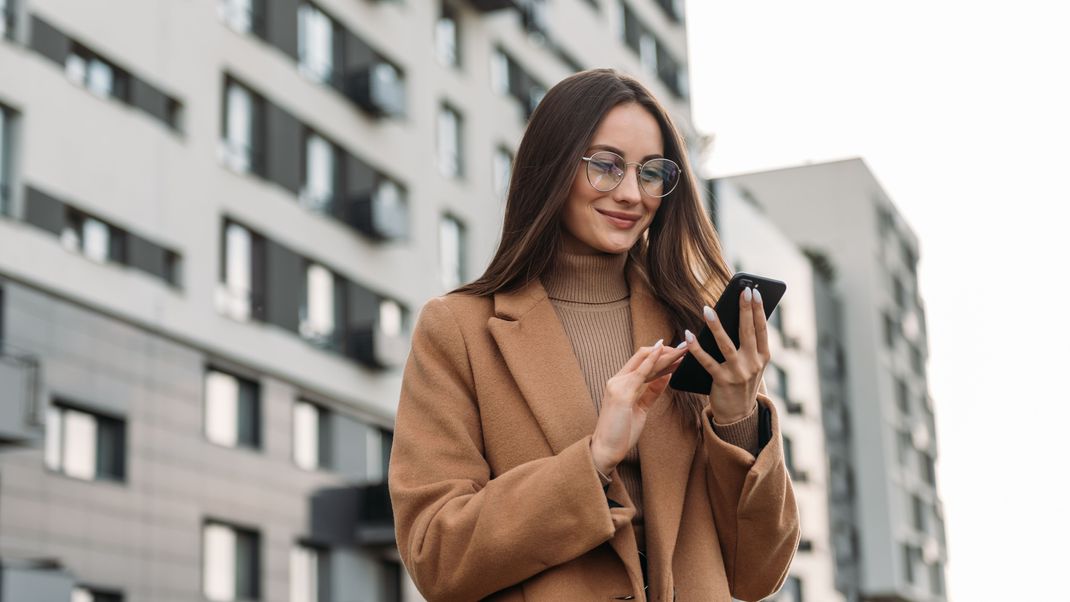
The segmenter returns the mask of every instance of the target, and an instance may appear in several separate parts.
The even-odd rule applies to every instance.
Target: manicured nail
[[[753,293],[755,302],[759,304],[763,303],[762,302],[762,298],[759,290],[758,289],[754,289]]]
[[[743,294],[745,301],[749,303],[752,299],[752,292],[750,287],[746,287],[744,290]]]
[[[655,343],[654,348],[656,350],[663,346],[663,339],[660,339]]]
[[[695,338],[693,333],[689,330],[685,329],[685,338],[688,343],[694,342]]]
[[[676,347],[676,349],[681,349],[685,347],[687,345],[687,341],[681,341]]]
[[[717,317],[713,309],[706,305],[703,310],[706,320],[712,322],[716,321]]]

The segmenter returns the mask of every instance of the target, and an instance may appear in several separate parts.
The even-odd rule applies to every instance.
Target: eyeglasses
[[[600,151],[581,159],[587,162],[586,173],[589,182],[596,190],[607,192],[616,188],[623,180],[629,165],[638,165],[637,178],[643,192],[652,197],[664,197],[673,191],[679,180],[681,169],[675,162],[666,158],[654,158],[643,163],[627,162],[619,155],[610,151]]]

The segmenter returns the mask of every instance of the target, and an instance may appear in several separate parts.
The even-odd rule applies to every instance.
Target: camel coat
[[[777,413],[763,385],[757,401],[772,410],[772,440],[755,456],[718,438],[709,424],[708,406],[700,426],[682,417],[665,392],[654,404],[639,442],[647,542],[649,589],[645,591],[631,519],[636,511],[619,477],[603,490],[589,448],[597,417],[578,362],[540,280],[519,290],[490,298],[451,294],[429,299],[419,314],[403,376],[388,477],[399,553],[418,589],[430,601],[607,601],[611,600],[700,601],[760,600],[781,588],[800,538],[796,501],[784,462]],[[670,322],[641,274],[629,263],[628,273],[634,348],[673,338]]]

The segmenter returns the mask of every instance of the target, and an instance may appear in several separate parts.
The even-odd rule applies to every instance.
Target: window
[[[329,213],[332,207],[338,183],[341,149],[323,137],[309,130],[306,135],[303,185],[299,194],[300,204],[322,213]]]
[[[668,18],[674,22],[678,23],[682,23],[684,18],[684,0],[657,0],[657,3]]]
[[[260,425],[261,419],[259,384],[215,369],[207,369],[205,379],[205,433],[208,439],[214,443],[229,447],[244,447],[256,449],[261,447]]]
[[[382,333],[388,336],[401,336],[403,329],[403,311],[399,303],[391,299],[384,299],[380,301],[379,310],[379,328]]]
[[[240,83],[228,78],[225,85],[223,136],[221,149],[222,161],[229,168],[239,172],[261,172],[263,167],[261,143],[263,127],[264,112],[262,99]]]
[[[402,569],[400,563],[385,559],[380,561],[381,588],[380,589],[381,594],[380,599],[383,602],[400,602],[402,599]]]
[[[897,406],[901,413],[905,415],[910,415],[911,411],[910,402],[910,395],[909,386],[906,380],[900,377],[896,377],[896,394]]]
[[[329,599],[329,587],[327,554],[323,549],[303,544],[297,544],[291,549],[290,562],[290,593],[289,602],[318,602]]]
[[[798,472],[794,460],[794,445],[792,439],[786,435],[782,435],[784,460],[790,475],[793,480],[797,480],[798,476]]]
[[[233,222],[226,222],[223,231],[222,280],[217,299],[217,308],[221,313],[237,320],[260,319],[264,314],[264,244],[263,239],[243,226]]]
[[[341,61],[336,59],[336,55],[340,54],[342,37],[338,27],[329,16],[315,6],[305,3],[298,9],[298,41],[299,71],[318,82],[329,83],[333,80],[336,67]]]
[[[903,558],[904,576],[905,580],[909,583],[915,583],[916,577],[915,566],[921,559],[921,551],[919,547],[905,543],[901,545]]]
[[[886,311],[883,313],[885,344],[890,349],[894,349],[895,345],[896,335],[898,330],[898,326],[894,318]]]
[[[446,290],[450,290],[460,285],[465,277],[464,269],[466,256],[465,227],[456,217],[445,215],[440,219],[439,234],[439,246],[440,270],[443,286]]]
[[[240,528],[219,522],[209,521],[203,526],[203,593],[206,598],[214,602],[223,602],[253,600],[260,600],[260,536],[256,531]]]
[[[12,113],[0,105],[0,215],[8,215],[12,212],[9,205],[11,196],[11,182],[10,167],[13,146],[11,129]]]
[[[768,367],[772,369],[768,373],[771,378],[767,381],[767,389],[769,393],[778,397],[783,400],[787,400],[787,381],[788,377],[786,372],[778,365],[770,363]]]
[[[918,453],[924,481],[928,484],[935,487],[936,482],[934,459],[927,453],[920,450]]]
[[[68,250],[79,253],[94,261],[102,263],[107,262],[126,263],[126,233],[68,206],[66,213],[66,222],[60,237],[61,244]]]
[[[503,200],[506,198],[510,184],[512,171],[513,157],[509,150],[503,147],[499,147],[495,149],[493,158],[492,175],[493,179],[492,183],[495,194]]]
[[[264,32],[264,0],[220,0],[218,8],[220,18],[229,26],[238,32],[245,33],[253,32],[262,36]]]
[[[436,57],[442,65],[455,68],[460,66],[461,59],[460,50],[460,31],[458,15],[453,7],[448,2],[441,2],[440,7],[440,14],[435,26],[434,38]]]
[[[0,38],[12,38],[14,27],[14,11],[13,0],[0,0]]]
[[[913,449],[912,437],[908,431],[900,430],[897,433],[897,443],[898,459],[901,465],[905,467],[909,466],[910,453]]]
[[[46,418],[45,463],[48,468],[76,478],[87,480],[108,480],[125,481],[125,423],[121,420],[57,403],[49,407]]]
[[[319,264],[309,262],[306,268],[306,294],[302,309],[299,329],[302,336],[316,344],[332,348],[335,344],[336,327],[341,321],[337,315],[341,307],[337,297],[344,287],[337,277],[327,268]]]
[[[912,523],[914,528],[921,533],[925,533],[927,529],[925,516],[926,514],[926,507],[924,502],[917,494],[911,494]]]
[[[122,593],[115,591],[107,591],[83,585],[78,585],[73,588],[70,600],[72,602],[122,602],[123,598]]]
[[[896,305],[901,311],[906,309],[906,291],[900,277],[892,275],[893,290],[893,294]]]
[[[801,602],[804,600],[803,593],[803,582],[799,577],[789,576],[784,584],[782,592],[778,600],[785,602]]]
[[[524,111],[525,117],[529,117],[546,93],[546,88],[540,83],[525,69],[503,50],[498,46],[491,53],[491,81],[492,89],[498,94],[510,96],[518,102]]]
[[[459,112],[444,103],[439,110],[437,126],[438,160],[440,171],[443,176],[455,178],[461,176],[463,171],[462,142],[462,118]]]
[[[319,405],[303,400],[299,400],[295,403],[293,417],[293,454],[294,462],[303,469],[310,470],[329,467],[331,459],[330,413]]]
[[[129,97],[130,75],[78,43],[72,43],[70,51],[66,58],[65,69],[68,78],[100,97],[112,97],[126,102]]]
[[[924,361],[922,353],[916,345],[911,345],[910,348],[912,367],[915,373],[920,376],[924,375]]]

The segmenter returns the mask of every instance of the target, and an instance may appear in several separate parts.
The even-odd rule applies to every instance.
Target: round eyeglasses
[[[653,158],[643,163],[627,162],[622,156],[610,151],[598,151],[587,157],[581,157],[587,163],[586,174],[589,182],[596,190],[607,192],[616,188],[623,180],[629,165],[638,165],[637,178],[643,193],[653,197],[664,197],[673,191],[679,180],[681,169],[675,162],[666,158]]]

